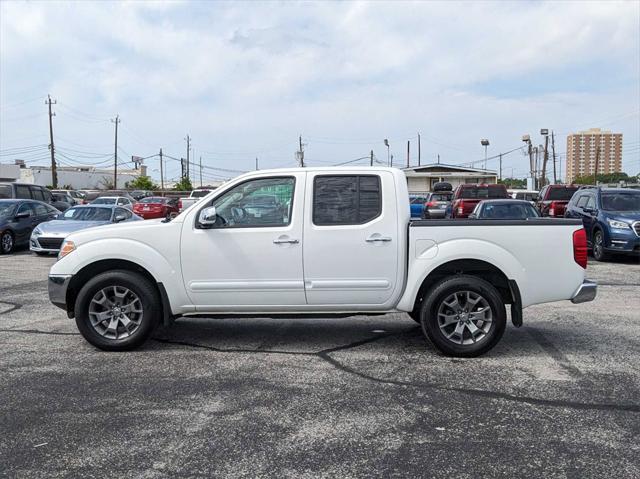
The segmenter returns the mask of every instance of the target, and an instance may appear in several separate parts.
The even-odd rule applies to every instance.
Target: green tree
[[[507,188],[512,189],[521,189],[526,188],[526,180],[524,179],[512,178],[505,178],[497,181],[500,184],[504,184]]]
[[[598,174],[595,179],[596,179],[598,183],[616,183],[620,181],[629,181],[633,182],[636,178],[630,177],[627,173],[621,172],[620,173]],[[594,185],[594,175],[592,174],[590,175],[576,177],[573,181],[574,184],[585,184]]]
[[[193,187],[191,182],[189,178],[187,177],[183,177],[180,181],[175,184],[174,189],[174,190],[179,191],[189,191],[193,190]]]
[[[137,178],[131,181],[125,183],[126,187],[131,189],[148,190],[154,190],[158,189],[158,185],[153,182],[149,176],[138,176]]]

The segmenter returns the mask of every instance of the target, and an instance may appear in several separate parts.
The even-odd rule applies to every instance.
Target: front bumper
[[[66,311],[68,310],[66,302],[67,290],[72,277],[72,275],[50,275],[48,282],[48,292],[51,303]]]
[[[571,303],[577,304],[592,301],[594,300],[597,294],[597,283],[593,281],[588,280],[584,280],[580,286],[571,299]]]

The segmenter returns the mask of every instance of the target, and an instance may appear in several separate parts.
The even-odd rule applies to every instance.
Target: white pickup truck
[[[68,235],[49,277],[50,301],[67,311],[87,341],[104,350],[129,350],[142,344],[161,321],[166,325],[179,316],[200,315],[302,316],[309,313],[341,316],[402,311],[421,324],[424,333],[445,355],[476,356],[490,350],[502,337],[507,321],[505,305],[510,304],[512,323],[522,325],[522,308],[539,303],[568,300],[578,303],[595,299],[596,284],[584,279],[587,257],[586,238],[580,221],[560,219],[508,220],[431,220],[410,222],[407,183],[404,173],[396,168],[359,168],[268,169],[237,177],[170,222],[146,221],[88,229]]]
[[[213,190],[206,188],[200,188],[194,190],[190,193],[189,197],[183,197],[179,199],[179,211],[181,212],[187,209],[191,206],[196,203],[208,194]]]

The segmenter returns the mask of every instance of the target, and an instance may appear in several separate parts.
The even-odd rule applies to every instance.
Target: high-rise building
[[[592,128],[585,131],[570,134],[567,138],[566,161],[566,182],[571,183],[576,177],[594,175],[597,161],[598,174],[618,173],[622,171],[622,133],[613,133],[609,131],[604,131],[599,128]]]

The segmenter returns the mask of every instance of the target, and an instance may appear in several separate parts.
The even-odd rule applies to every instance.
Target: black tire
[[[14,248],[15,244],[15,239],[12,233],[8,230],[0,233],[0,254],[8,254],[12,252]]]
[[[75,303],[75,312],[76,324],[83,337],[94,346],[105,351],[123,351],[135,349],[144,343],[152,333],[158,324],[161,316],[160,299],[158,292],[154,284],[140,274],[125,270],[115,270],[99,274],[84,285],[77,296]],[[127,329],[117,322],[116,330],[129,336],[121,337],[110,338],[100,333],[92,323],[90,316],[90,306],[94,296],[107,287],[108,291],[111,287],[115,287],[128,290],[138,297],[141,304],[142,312],[138,314],[139,324],[130,334]],[[108,320],[103,323],[99,323],[98,327],[106,327]]]
[[[420,310],[415,310],[407,313],[411,319],[415,321],[416,323],[421,324],[421,314]]]
[[[445,279],[434,286],[426,296],[422,304],[421,313],[421,323],[423,332],[430,342],[445,355],[459,357],[475,357],[483,354],[492,349],[499,341],[504,333],[506,325],[506,312],[504,303],[498,291],[488,282],[480,278],[467,275],[459,275]],[[491,315],[491,322],[480,319],[472,319],[464,312],[460,312],[462,319],[450,324],[441,326],[438,313],[443,309],[453,313],[448,315],[453,318],[456,314],[445,302],[454,295],[457,305],[460,299],[465,302],[466,310],[472,315],[482,313],[473,311],[475,307],[469,308],[465,301],[465,293],[467,301],[470,296],[474,296],[474,300],[480,297],[485,308],[489,308]],[[457,328],[461,328],[460,343],[448,338],[446,334]],[[477,341],[471,331],[471,327],[475,327],[475,332],[480,331]]]
[[[604,251],[604,236],[601,230],[596,229],[593,234],[593,246],[592,250],[594,259],[600,262],[605,261],[609,259],[609,255]]]

